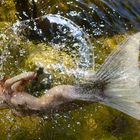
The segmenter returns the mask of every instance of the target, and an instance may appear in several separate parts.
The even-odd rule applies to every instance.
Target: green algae
[[[63,114],[52,116],[52,118],[47,118],[44,120],[40,118],[36,117],[29,117],[21,118],[11,115],[10,110],[2,111],[0,117],[2,122],[0,128],[2,131],[0,134],[1,138],[4,139],[9,135],[10,139],[17,140],[25,138],[30,140],[35,139],[54,139],[63,140],[67,139],[78,140],[92,140],[93,138],[99,140],[109,140],[132,139],[137,139],[140,137],[139,133],[140,127],[139,121],[136,120],[118,111],[100,104],[96,103],[77,110]],[[70,55],[65,52],[61,52],[53,47],[43,43],[35,44],[30,41],[26,41],[26,42],[22,39],[15,35],[9,36],[12,34],[10,33],[6,35],[10,37],[4,40],[4,37],[0,40],[4,43],[0,46],[1,50],[6,49],[6,52],[10,52],[7,56],[6,63],[5,61],[3,67],[5,75],[9,75],[13,76],[21,72],[33,70],[38,66],[39,62],[42,62],[44,67],[49,64],[57,64],[63,62],[66,67],[74,69],[75,65],[73,64],[73,60]],[[124,40],[128,35],[119,35],[109,38],[100,38],[97,42],[93,41],[94,44],[97,43],[96,46],[95,51],[98,52],[102,51],[104,53],[104,57],[100,54],[96,61],[96,64],[100,65],[112,50],[118,47],[118,40]],[[68,75],[65,73],[61,74],[61,71],[56,69],[47,67],[48,72],[54,75],[54,80],[51,85],[54,86],[60,84],[74,84],[76,79],[72,76]],[[102,61],[100,61],[100,57],[102,57]],[[21,54],[21,50],[23,50]],[[105,43],[98,43],[103,42]]]
[[[13,22],[15,22],[16,18],[15,12],[16,13],[15,5],[13,1],[14,0],[3,0],[1,1],[0,2],[0,21]]]
[[[62,115],[57,114],[50,118],[44,118],[44,119],[36,117],[26,117],[22,118],[12,115],[9,110],[0,110],[0,139],[3,140],[7,139],[14,140],[23,140],[21,139],[32,140],[38,139],[45,140],[97,140],[140,140],[140,122],[118,111],[100,104],[96,103],[95,104],[89,105],[71,112],[66,113]],[[13,76],[25,71],[29,71],[35,70],[38,66],[41,61],[44,67],[49,64],[57,64],[63,62],[66,67],[70,69],[75,69],[75,65],[72,60],[78,58],[73,58],[65,52],[61,52],[51,46],[47,45],[43,43],[36,44],[30,41],[25,40],[20,38],[9,30],[5,34],[6,36],[1,36],[0,39],[0,54],[4,56],[6,59],[3,63],[2,68],[0,72],[3,75],[8,75]],[[97,70],[101,65],[110,52],[118,46],[119,42],[123,41],[129,34],[119,34],[112,37],[103,38],[99,38],[97,42],[94,38],[92,41],[95,47],[95,52],[96,56],[95,66]],[[0,6],[0,30],[2,35],[5,29],[9,28],[9,21],[15,21],[15,8],[12,0],[7,0]],[[52,87],[59,84],[74,84],[77,79],[72,75],[69,75],[60,71],[56,69],[46,67],[47,71],[53,75]],[[59,7],[66,10],[69,8],[60,1]],[[55,11],[55,5],[54,8]]]
[[[27,140],[34,139],[57,139],[63,140],[67,139],[87,140],[92,140],[93,138],[99,140],[103,140],[110,139],[108,140],[131,139],[137,139],[140,137],[139,132],[140,128],[139,126],[139,122],[124,114],[111,108],[109,108],[100,104],[95,104],[67,113],[43,120],[37,117],[31,117],[19,118],[12,115],[9,110],[1,112],[0,120],[2,121],[0,128],[2,131],[0,135],[3,140],[7,137],[8,132],[10,139],[21,139],[26,138]],[[51,46],[47,45],[43,43],[35,44],[29,41],[25,42],[24,40],[19,38],[15,35],[10,36],[11,33],[8,34],[9,38],[4,40],[2,37],[1,41],[4,43],[0,46],[1,50],[6,49],[6,52],[11,52],[8,53],[6,61],[4,63],[3,68],[5,75],[9,75],[13,76],[21,72],[35,69],[40,61],[45,65],[50,64],[55,64],[60,63],[63,59],[63,62],[67,68],[75,68],[75,65],[73,64],[73,60],[70,55],[69,55],[64,52],[59,52],[59,50],[55,49]],[[100,52],[101,50],[104,52],[104,56],[102,58],[102,62],[99,61],[100,54],[96,62],[99,66],[107,56],[109,52],[118,46],[118,42],[114,40],[123,40],[122,35],[118,35],[111,38],[103,39],[102,37],[99,42],[97,42],[95,50]],[[66,73],[61,74],[61,71],[50,68],[50,70],[48,67],[47,71],[55,76],[53,81],[52,86],[59,84],[71,84],[75,83],[75,77],[65,74]],[[124,40],[127,36],[129,35],[124,35]],[[100,42],[105,42],[102,44],[98,43]],[[22,54],[20,50],[24,50]],[[102,45],[105,45],[103,50]],[[92,43],[96,43],[95,41]]]

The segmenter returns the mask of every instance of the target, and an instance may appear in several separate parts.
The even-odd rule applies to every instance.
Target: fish
[[[16,76],[5,81],[3,85],[0,89],[0,96],[4,103],[17,115],[22,115],[20,116],[29,115],[38,115],[38,116],[54,114],[55,113],[64,112],[75,109],[79,108],[83,104],[77,105],[74,103],[77,101],[83,101],[87,103],[93,103],[98,102],[105,105],[109,106],[122,112],[140,121],[140,72],[139,68],[140,36],[140,32],[139,32],[129,37],[122,43],[110,54],[102,65],[99,70],[97,70],[94,74],[90,73],[86,75],[91,78],[86,83],[75,85],[60,85],[56,86],[45,92],[45,94],[39,97],[35,97],[25,91],[23,87],[27,84],[29,80],[32,80],[38,75],[34,72],[28,72],[20,74]]]

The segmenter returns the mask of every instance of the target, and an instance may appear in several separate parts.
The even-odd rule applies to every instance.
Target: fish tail
[[[95,77],[97,81],[101,81],[105,84],[103,92],[105,98],[104,98],[102,103],[106,105],[110,106],[127,114],[139,120],[140,120],[140,79],[139,60],[138,62],[139,56],[140,35],[140,33],[136,33],[136,34],[130,37],[122,44],[110,55],[102,66],[99,71],[96,72]]]

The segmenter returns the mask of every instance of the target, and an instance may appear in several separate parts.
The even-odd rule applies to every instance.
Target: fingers
[[[34,79],[36,77],[36,73],[34,72],[26,72],[21,74],[20,74],[16,76],[5,81],[5,85],[4,83],[5,88],[11,88],[12,85],[17,82],[23,80],[27,81],[30,80]]]
[[[19,81],[15,83],[11,86],[12,91],[16,92],[20,92],[24,91],[25,87],[28,82],[24,80],[20,80],[22,81]]]

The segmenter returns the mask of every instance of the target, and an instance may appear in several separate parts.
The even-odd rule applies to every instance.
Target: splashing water
[[[47,67],[51,67],[67,74],[72,74],[78,77],[82,75],[84,75],[85,72],[84,71],[90,69],[88,68],[92,68],[93,71],[94,60],[93,57],[94,59],[93,47],[90,41],[88,36],[80,27],[70,20],[66,18],[59,15],[48,14],[50,15],[43,16],[32,21],[35,26],[31,29],[33,27],[29,26],[31,21],[32,20],[29,20],[18,22],[13,25],[13,30],[15,34],[19,34],[19,32],[23,32],[25,28],[29,29],[29,28],[38,34],[39,37],[43,37],[42,40],[47,41],[47,39],[42,30],[43,29],[38,28],[36,24],[37,21],[40,20],[46,21],[49,20],[51,27],[51,32],[55,32],[56,28],[58,29],[56,35],[54,35],[53,39],[48,43],[55,48],[61,51],[63,51],[63,48],[67,48],[65,49],[67,53],[71,53],[68,51],[71,51],[73,57],[75,57],[76,54],[79,58],[79,60],[74,60],[76,65],[76,69],[71,70],[66,68],[63,64],[53,64],[49,65],[45,64],[45,65],[40,61],[41,62],[36,62],[36,65],[43,67],[47,69]],[[73,52],[74,49],[78,49],[77,55],[74,50]],[[55,30],[54,28],[54,24],[56,25]],[[61,29],[64,28],[66,29]],[[64,35],[61,34],[63,33]],[[47,55],[46,58],[48,57]],[[72,51],[71,49],[72,47]]]
[[[109,54],[109,51],[103,51],[108,49],[108,46],[105,45],[105,41],[103,38],[100,42],[100,37],[108,37],[110,42],[114,39],[109,36],[119,35],[115,36],[117,45],[121,37],[119,33],[123,34],[129,31],[135,31],[139,30],[140,24],[139,20],[140,10],[140,5],[138,0],[132,0],[124,1],[120,0],[114,1],[107,0],[95,1],[97,0],[89,1],[78,0],[72,1],[59,1],[53,0],[49,1],[43,0],[37,0],[36,3],[41,14],[36,17],[49,14],[47,13],[61,14],[56,17],[52,17],[48,18],[51,23],[52,34],[54,38],[49,40],[50,45],[55,49],[62,51],[68,52],[69,46],[77,46],[78,42],[78,49],[70,49],[71,54],[74,51],[73,55],[71,55],[76,66],[68,68],[63,62],[62,56],[55,55],[51,53],[48,55],[45,48],[44,53],[46,53],[44,58],[47,59],[52,55],[56,57],[56,59],[62,59],[56,63],[47,63],[43,62],[40,58],[36,57],[34,61],[38,67],[43,66],[46,70],[50,68],[55,69],[63,73],[72,74],[78,77],[85,75],[90,73],[83,71],[91,66],[85,63],[88,59],[89,54],[86,60],[82,58],[80,49],[80,44],[88,44],[88,37],[87,33],[91,34],[95,37],[95,41],[96,47],[94,51],[97,51],[97,45],[99,45],[101,51],[98,55],[98,50],[95,54],[98,61],[100,59],[104,60],[104,56]],[[30,120],[17,121],[17,119],[12,121],[13,117],[8,113],[1,112],[0,116],[3,115],[3,119],[0,119],[1,123],[1,134],[7,135],[11,139],[21,138],[30,139],[32,135],[36,139],[58,139],[75,139],[77,138],[82,140],[85,139],[89,140],[94,139],[111,139],[109,138],[118,139],[140,139],[139,128],[139,123],[129,118],[123,114],[114,110],[109,109],[99,104],[95,104],[92,106],[90,106],[69,114],[64,114],[68,116],[67,118],[60,115],[60,117],[56,116],[56,118],[46,122],[42,121],[42,125],[45,127],[41,127],[37,124],[35,120],[32,124]],[[30,26],[27,24],[29,20],[19,22],[15,28],[10,29],[0,32],[0,65],[0,74],[7,75],[11,75],[15,76],[17,74],[27,70],[27,65],[23,67],[24,60],[28,58],[28,47],[32,46],[39,48],[40,46],[34,42],[34,44],[29,41],[28,38],[21,40],[22,36],[25,35],[23,31],[27,26],[36,32],[38,31],[37,36],[42,39],[41,43],[45,41],[47,42],[48,38],[44,36],[39,28],[32,28],[37,26],[37,22],[33,22],[36,26]],[[73,25],[72,29],[76,29],[75,23],[82,28],[78,27],[79,33],[77,32],[78,37],[70,32],[70,27],[64,27],[66,18],[66,23],[69,18],[68,23]],[[59,25],[50,19],[58,19],[62,14],[65,18],[60,20],[64,21],[63,25]],[[15,124],[14,127],[9,126],[8,123],[14,125],[9,122],[16,122],[16,126]],[[70,35],[70,42],[64,39]],[[20,31],[20,29],[22,34],[13,34],[15,33]],[[75,124],[75,122],[81,122],[82,125]],[[81,32],[86,31],[86,36]],[[23,8],[19,8],[22,12],[23,12]],[[25,124],[22,129],[21,124]],[[82,42],[80,42],[80,37],[82,38]],[[54,34],[53,31],[58,31]],[[77,57],[72,57],[77,54]],[[100,65],[102,62],[97,62]],[[111,43],[111,46],[115,47]],[[61,119],[57,118],[64,117]],[[25,22],[25,26],[23,26]],[[44,47],[48,47],[47,45]]]

